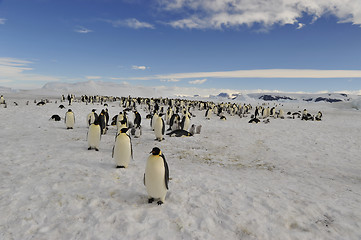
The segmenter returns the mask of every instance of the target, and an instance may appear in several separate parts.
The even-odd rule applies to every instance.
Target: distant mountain
[[[214,89],[186,88],[174,87],[156,86],[152,87],[146,86],[138,86],[125,83],[120,83],[96,81],[88,81],[84,82],[71,83],[57,82],[46,83],[41,89],[29,90],[15,90],[8,88],[0,87],[0,94],[11,92],[16,92],[21,95],[34,95],[48,97],[54,96],[59,97],[62,95],[73,94],[78,97],[82,95],[99,95],[121,97],[127,96],[138,97],[156,97],[183,98],[206,101],[210,100],[216,102],[232,102],[253,103],[268,102],[272,101],[277,102],[326,102],[330,103],[341,102],[349,102],[354,99],[359,99],[359,97],[341,93],[296,93],[268,92],[264,90],[256,90],[252,91],[248,90]]]

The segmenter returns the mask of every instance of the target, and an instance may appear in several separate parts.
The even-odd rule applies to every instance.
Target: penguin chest
[[[162,119],[159,117],[158,117],[155,122],[154,126],[154,130],[156,138],[161,140],[163,138],[163,134],[162,130],[163,126]]]
[[[116,162],[117,166],[122,166],[127,167],[130,161],[131,155],[131,146],[129,137],[125,134],[120,134],[116,139],[113,155],[114,161]]]
[[[66,126],[69,127],[73,127],[75,122],[74,115],[74,114],[70,112],[71,113],[67,113],[66,116]]]
[[[93,125],[90,125],[88,132],[88,141],[89,147],[94,147],[98,148],[99,147],[101,132],[100,126],[92,124]]]
[[[165,196],[167,191],[165,183],[165,169],[164,165],[163,160],[161,157],[157,156],[150,156],[148,159],[145,172],[145,183],[148,195],[155,198],[160,198]]]

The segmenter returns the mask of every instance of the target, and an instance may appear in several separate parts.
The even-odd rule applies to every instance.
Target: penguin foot
[[[126,168],[123,166],[116,166],[116,168]]]
[[[152,203],[154,200],[154,198],[149,198],[148,201],[148,203]]]
[[[158,205],[162,205],[163,203],[163,202],[159,200],[157,203]]]
[[[91,150],[91,147],[89,147],[88,150]]]

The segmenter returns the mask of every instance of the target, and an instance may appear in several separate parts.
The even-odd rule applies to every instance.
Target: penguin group
[[[89,154],[104,154],[101,148],[102,138],[106,138],[110,135],[114,140],[111,155],[109,150],[109,160],[111,157],[117,171],[132,171],[132,162],[134,162],[134,151],[132,141],[145,141],[141,130],[147,131],[154,135],[154,140],[158,142],[166,141],[178,141],[172,139],[166,140],[170,137],[193,137],[202,132],[202,125],[197,123],[197,120],[202,119],[206,122],[223,120],[221,124],[226,124],[233,118],[245,119],[250,123],[258,123],[271,124],[274,119],[286,119],[282,104],[271,106],[267,104],[256,105],[226,102],[217,103],[210,101],[202,101],[162,98],[143,98],[98,96],[90,96],[84,95],[79,98],[72,94],[68,94],[68,98],[62,95],[61,102],[68,101],[68,105],[73,107],[68,109],[62,104],[57,107],[66,113],[64,118],[66,129],[75,129],[75,114],[72,109],[76,111],[76,103],[85,103],[92,110],[84,116],[87,129],[86,137],[87,141],[87,149],[96,151],[89,151]],[[146,160],[143,180],[148,198],[148,203],[156,202],[159,206],[164,203],[169,187],[169,168],[164,154],[159,147],[153,147]],[[289,118],[299,118],[306,121],[310,120],[321,121],[322,115],[321,110],[315,115],[311,115],[305,108],[304,111],[289,112]],[[110,119],[108,105],[122,108]],[[61,119],[59,115],[55,114],[50,118],[56,121]],[[5,104],[4,96],[0,96],[0,103]],[[194,115],[196,111],[202,115],[198,118]],[[94,105],[103,107],[99,112]],[[141,112],[145,116],[142,120]],[[148,127],[144,127],[144,120]],[[45,103],[48,101],[40,101]]]

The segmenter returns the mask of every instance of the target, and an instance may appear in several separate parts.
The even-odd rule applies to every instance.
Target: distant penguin
[[[202,125],[198,125],[196,128],[196,132],[194,133],[199,134],[201,133],[201,131]]]
[[[170,124],[170,120],[173,114],[173,111],[171,107],[168,107],[166,115],[166,124],[169,125]]]
[[[316,116],[315,119],[317,121],[321,121],[322,116],[322,112],[320,111],[319,111]]]
[[[187,113],[183,116],[181,123],[181,129],[182,129],[187,131],[189,128],[190,124],[190,120]]]
[[[87,115],[87,123],[89,127],[93,122],[94,124],[94,122],[98,117],[98,116],[95,111],[96,111],[96,109],[92,109],[92,112]]]
[[[193,124],[192,124],[189,130],[189,131],[193,136],[195,134],[196,130],[196,126]]]
[[[141,124],[141,116],[138,111],[134,111],[134,117],[135,115],[134,120],[134,127],[136,128],[140,126]]]
[[[5,100],[2,94],[0,97],[0,104],[5,104]]]
[[[211,112],[209,107],[206,111],[205,116],[206,119],[209,120],[210,120],[211,116]]]
[[[225,116],[223,114],[220,118],[220,120],[225,120],[223,121],[227,120]]]
[[[164,156],[159,148],[155,147],[152,150],[150,155],[147,160],[145,172],[143,180],[144,180],[144,185],[146,186],[146,190],[148,195],[148,203],[152,203],[155,199],[159,199],[156,204],[160,205],[164,203],[168,188],[169,176],[169,170],[168,165]]]
[[[64,109],[66,107],[63,105],[59,105],[60,110],[61,109]]]
[[[131,140],[129,135],[127,135],[128,128],[122,128],[116,138],[112,153],[112,158],[114,159],[117,168],[127,168],[131,159],[133,156],[132,145]]]
[[[170,126],[168,130],[172,130],[172,131],[176,130],[180,128],[180,118],[178,114],[176,113],[172,115],[170,122]]]
[[[156,120],[159,116],[157,112],[155,111],[153,116],[151,120],[151,123],[150,124],[153,131],[155,130],[155,122]]]
[[[98,118],[100,127],[101,129],[101,133],[102,135],[106,134],[106,129],[107,131],[106,124],[106,120],[105,111],[103,110],[102,109],[101,113],[100,113]]]
[[[50,119],[48,120],[60,121],[61,119],[62,118],[58,115],[52,115]]]
[[[255,117],[250,120],[249,121],[248,123],[258,123],[261,121],[257,118]]]
[[[94,149],[99,152],[99,148],[101,136],[101,130],[98,119],[96,119],[89,127],[87,135],[88,146],[88,150]]]
[[[71,109],[68,109],[67,113],[65,115],[65,122],[67,129],[73,129],[73,128],[75,124],[75,116]]]
[[[142,131],[141,126],[139,126],[135,128],[134,138],[135,136],[135,138],[139,138],[142,134]]]
[[[167,135],[169,135],[171,137],[184,137],[193,136],[193,134],[191,134],[191,133],[187,131],[182,129],[177,129],[179,130],[175,130],[166,134]]]
[[[159,114],[155,120],[154,121],[154,131],[156,139],[154,140],[162,141],[164,139],[163,136],[165,132],[165,126],[164,121],[162,117],[163,114]]]

